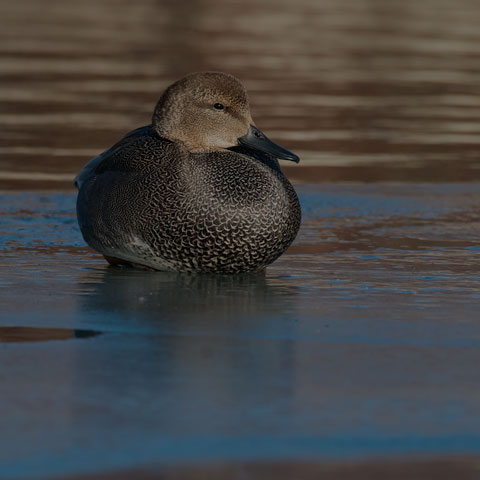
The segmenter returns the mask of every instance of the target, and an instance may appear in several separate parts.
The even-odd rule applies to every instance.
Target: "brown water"
[[[7,413],[0,420],[0,478],[49,478],[91,474],[96,478],[127,478],[163,474],[181,478],[341,478],[477,478],[480,447],[480,243],[480,3],[475,0],[363,0],[233,1],[19,0],[0,3],[0,408]],[[148,123],[156,99],[170,82],[190,71],[210,69],[226,71],[238,76],[249,89],[253,116],[264,132],[302,157],[299,167],[283,163],[299,194],[304,220],[296,243],[262,276],[193,276],[110,268],[84,244],[76,223],[72,179],[85,162],[133,128]],[[211,465],[203,469],[178,469],[178,465]]]
[[[116,0],[87,0],[80,2],[53,0],[23,0],[0,3],[0,188],[68,188],[71,177],[91,158],[133,127],[148,123],[155,102],[167,84],[188,72],[209,69],[227,71],[239,77],[249,89],[254,119],[263,130],[302,156],[301,168],[285,167],[294,181],[353,180],[406,180],[443,181],[480,179],[480,4],[475,0],[403,0],[302,0],[230,1],[198,0],[186,2],[146,0],[139,2]]]

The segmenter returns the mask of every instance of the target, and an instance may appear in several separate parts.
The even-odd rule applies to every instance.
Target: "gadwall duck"
[[[218,72],[203,72],[189,75],[169,86],[159,100],[153,114],[152,124],[133,130],[112,147],[90,161],[75,178],[75,184],[79,191],[77,201],[77,217],[84,240],[110,262],[170,271],[232,273],[262,270],[280,256],[294,240],[299,229],[301,214],[298,198],[292,186],[281,171],[277,159],[300,161],[296,155],[271,141],[253,124],[246,91],[236,77]]]

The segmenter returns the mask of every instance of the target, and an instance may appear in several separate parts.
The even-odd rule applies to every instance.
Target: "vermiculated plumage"
[[[145,126],[132,132],[92,162],[79,176],[81,180],[77,202],[77,215],[82,234],[89,245],[106,256],[161,270],[231,273],[261,270],[280,256],[293,241],[299,229],[301,213],[297,196],[293,188],[281,171],[277,160],[266,153],[244,146],[205,152],[192,152],[181,142],[161,137],[152,126]]]

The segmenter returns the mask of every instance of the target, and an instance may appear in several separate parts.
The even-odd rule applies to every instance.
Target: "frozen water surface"
[[[473,454],[480,453],[480,401],[478,361],[480,357],[480,291],[478,233],[480,214],[480,184],[416,185],[305,185],[298,188],[305,215],[301,232],[291,249],[262,275],[221,276],[165,273],[111,267],[84,246],[74,218],[74,193],[5,193],[1,195],[2,259],[0,274],[0,325],[1,356],[2,408],[9,414],[2,417],[1,472],[29,476],[102,471],[159,463],[264,459],[358,459],[408,455]]]

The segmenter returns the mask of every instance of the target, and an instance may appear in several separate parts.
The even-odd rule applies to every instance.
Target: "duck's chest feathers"
[[[159,269],[188,271],[235,272],[261,269],[279,257],[295,238],[300,224],[300,207],[293,187],[279,170],[264,162],[231,152],[217,154],[174,156],[177,161],[156,166],[154,159],[137,169],[135,175],[126,172],[131,181],[118,177],[107,191],[102,181],[92,183],[92,196],[102,200],[91,208],[102,206],[97,213],[83,215],[81,208],[79,216],[95,218],[95,229],[85,224],[82,229],[90,244],[103,253]],[[107,179],[107,172],[101,177]]]
[[[241,155],[217,154],[193,163],[188,169],[188,174],[192,180],[187,187],[191,190],[187,198],[193,199],[195,209],[200,215],[208,218],[212,221],[218,220],[219,226],[227,222],[257,229],[268,228],[273,230],[285,223],[291,221],[291,217],[296,214],[295,207],[297,200],[295,193],[283,175],[262,163]]]

